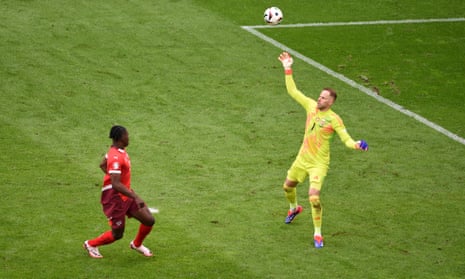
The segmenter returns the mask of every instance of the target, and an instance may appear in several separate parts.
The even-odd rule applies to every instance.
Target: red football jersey
[[[120,179],[121,183],[125,185],[130,190],[131,178],[131,167],[130,160],[129,156],[124,149],[122,149],[112,146],[109,150],[105,157],[107,161],[107,171],[104,177],[104,182],[103,186],[111,185],[111,179],[110,174],[120,174]],[[121,194],[120,195],[124,201],[128,198]]]

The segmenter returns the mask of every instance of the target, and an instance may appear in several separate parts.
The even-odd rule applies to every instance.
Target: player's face
[[[125,147],[129,145],[129,135],[127,131],[122,135],[121,142],[124,146]]]
[[[331,96],[329,91],[325,90],[323,90],[320,94],[320,95],[317,101],[317,108],[320,110],[324,111],[329,109],[333,103],[334,102],[334,98]]]

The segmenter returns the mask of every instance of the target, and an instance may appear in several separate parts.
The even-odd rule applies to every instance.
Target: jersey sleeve
[[[302,106],[308,111],[310,107],[314,107],[316,106],[316,102],[312,99],[306,96],[299,90],[298,90],[294,81],[292,75],[288,74],[289,75],[285,75],[285,79],[286,87],[288,94]]]
[[[338,115],[334,124],[334,129],[340,138],[343,143],[349,148],[354,149],[356,149],[356,143],[351,137],[347,131],[344,124],[342,120]]]
[[[107,170],[108,174],[121,174],[122,164],[120,156],[119,156],[116,154],[109,154],[107,157]]]

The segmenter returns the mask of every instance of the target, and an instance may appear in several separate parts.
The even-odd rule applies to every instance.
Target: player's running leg
[[[154,223],[155,225],[155,220],[153,216],[150,212],[147,206],[145,206],[137,211],[131,213],[132,216],[141,222],[139,229],[135,238],[130,244],[130,248],[133,249],[147,257],[153,256],[153,254],[150,250],[142,244],[144,240],[147,236],[152,230]]]
[[[314,244],[316,248],[321,248],[324,246],[323,242],[323,238],[321,233],[322,219],[322,212],[323,210],[320,202],[320,198],[319,195],[313,195],[311,196],[310,197],[310,201],[312,208],[312,218],[314,226]]]
[[[312,219],[314,227],[314,244],[315,248],[321,248],[324,246],[322,232],[321,234],[322,220],[322,214],[323,210],[322,205],[320,199],[320,193],[327,171],[326,169],[316,168],[311,170],[309,178],[310,178],[309,199],[310,204],[312,209]]]
[[[297,182],[287,179],[286,180],[283,186],[286,198],[289,203],[290,208],[286,217],[285,222],[286,224],[290,224],[294,219],[297,215],[301,213],[303,209],[302,206],[298,205],[297,203],[297,199],[296,190]]]
[[[87,240],[85,241],[83,245],[84,249],[86,249],[90,257],[95,258],[103,258],[103,257],[100,253],[98,247],[104,245],[106,245],[112,243],[118,239],[122,237],[124,229],[123,227],[121,233],[118,229],[115,233],[114,229],[103,233],[99,236],[93,239]]]
[[[311,188],[310,191],[310,195],[309,200],[311,205],[312,211],[312,217],[314,228],[314,246],[317,248],[321,248],[324,246],[323,242],[323,238],[321,233],[322,219],[322,210],[323,212],[322,206],[320,200],[320,193],[317,189]]]

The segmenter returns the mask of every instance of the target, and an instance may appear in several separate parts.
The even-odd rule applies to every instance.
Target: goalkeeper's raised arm
[[[282,52],[278,58],[281,62],[283,66],[285,73],[285,82],[287,91],[290,96],[298,102],[306,109],[307,109],[311,102],[314,102],[314,100],[306,96],[299,90],[297,88],[292,76],[293,71],[292,73],[293,58],[286,52]]]

